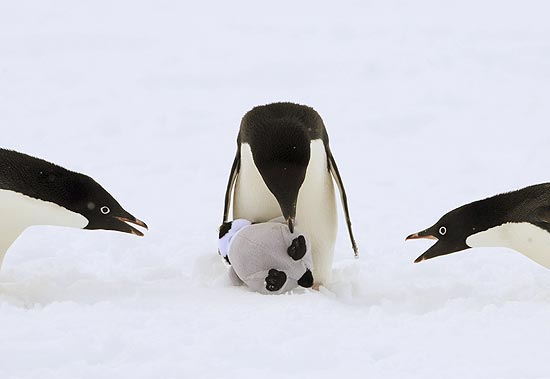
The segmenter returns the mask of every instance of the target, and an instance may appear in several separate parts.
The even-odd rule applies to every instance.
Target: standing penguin
[[[357,248],[353,235],[345,190],[335,161],[330,150],[328,137],[323,121],[317,112],[310,107],[291,103],[276,103],[257,107],[246,113],[242,120],[237,140],[237,150],[226,190],[223,222],[227,222],[233,189],[233,218],[242,218],[257,222],[264,222],[283,215],[292,233],[295,219],[299,221],[302,231],[311,239],[314,276],[319,283],[328,283],[330,280],[334,246],[337,232],[337,219],[333,176],[339,188],[349,234],[355,255],[357,255]]]
[[[125,211],[114,198],[93,179],[85,175],[67,170],[44,160],[10,150],[0,149],[0,266],[9,247],[27,227],[35,225],[47,225],[64,226],[85,229],[100,229],[118,231],[142,236],[144,234],[127,223],[131,223],[147,229],[146,224]]]
[[[523,189],[498,195],[462,206],[447,213],[433,226],[420,232],[408,236],[406,240],[425,238],[439,241],[414,261],[416,263],[432,258],[475,247],[506,247],[517,251],[545,267],[550,268],[550,183],[529,186]]]

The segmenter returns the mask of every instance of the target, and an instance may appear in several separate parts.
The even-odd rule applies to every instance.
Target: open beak
[[[424,239],[437,240],[437,242],[415,260],[414,263],[418,263],[432,258],[450,254],[460,251],[465,250],[470,247],[460,240],[454,239],[449,240],[448,238],[442,239],[437,238],[430,230],[436,230],[432,227],[421,232],[415,233],[408,236],[405,240]]]
[[[438,239],[434,236],[430,234],[426,233],[426,231],[422,231],[424,232],[415,233],[410,235],[406,237],[406,240],[423,239],[427,239],[436,240]]]
[[[406,240],[427,239],[432,240],[438,240],[438,238],[426,230],[416,233],[414,233],[406,237]],[[436,247],[437,243],[433,246],[429,250],[417,258],[415,259],[414,263],[418,263],[430,258],[432,257],[430,256],[429,255],[430,251]]]
[[[124,224],[124,228],[123,226],[120,231],[136,235],[141,237],[145,235],[139,230],[130,225],[131,224],[136,225],[147,230],[148,230],[148,226],[142,221],[132,216],[131,218],[125,217],[115,217],[113,218],[117,220]]]

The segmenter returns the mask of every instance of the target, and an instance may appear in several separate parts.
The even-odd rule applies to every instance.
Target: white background
[[[1,146],[32,154],[95,177],[128,210],[151,226],[145,238],[109,232],[32,227],[10,248],[0,275],[0,378],[9,378],[481,378],[550,378],[550,272],[516,253],[499,248],[470,250],[415,265],[411,262],[431,245],[425,241],[404,242],[404,236],[429,226],[450,209],[479,198],[549,180],[550,112],[550,7],[546,1],[464,1],[304,2],[210,1],[0,1],[0,112]],[[323,116],[347,191],[361,258],[354,261],[344,224],[340,225],[335,257],[334,282],[320,292],[305,290],[282,296],[263,296],[228,284],[224,266],[216,253],[217,228],[222,218],[224,190],[235,150],[240,117],[253,106],[275,101],[292,101],[313,106]]]

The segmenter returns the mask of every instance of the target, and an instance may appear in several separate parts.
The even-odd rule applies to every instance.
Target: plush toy
[[[284,220],[280,218],[263,223],[252,224],[249,220],[239,219],[225,223],[220,228],[218,245],[220,253],[231,266],[229,273],[231,279],[234,284],[240,284],[244,283],[253,290],[265,294],[280,294],[300,286],[308,288],[312,286],[314,281],[312,273],[312,260],[309,240],[295,228],[292,234]]]

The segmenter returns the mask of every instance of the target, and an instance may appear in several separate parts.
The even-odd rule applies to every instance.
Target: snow
[[[80,2],[58,1],[5,1],[0,3],[0,121],[3,147],[16,149],[93,176],[132,213],[150,224],[146,237],[48,227],[31,227],[9,250],[0,273],[0,378],[336,378],[549,378],[550,272],[515,252],[497,248],[469,250],[414,265],[412,261],[429,247],[430,241],[403,242],[406,235],[428,227],[447,211],[459,205],[500,192],[548,181],[550,70],[550,6],[545,1],[435,1],[253,2],[104,1]],[[235,149],[239,120],[250,107],[275,101],[293,101],[314,106],[324,119],[346,188],[361,259],[355,260],[342,221],[335,253],[334,281],[319,292],[306,290],[280,296],[263,296],[229,285],[223,263],[216,253],[216,232],[222,217],[224,191]]]

